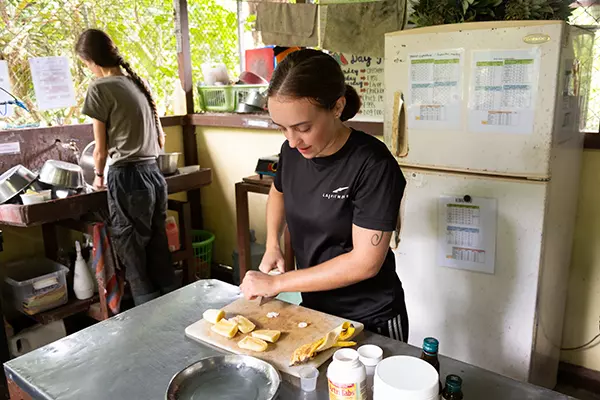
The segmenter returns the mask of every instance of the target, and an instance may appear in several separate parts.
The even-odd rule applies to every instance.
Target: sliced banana
[[[281,335],[281,332],[277,330],[256,330],[251,333],[251,336],[271,343],[276,343],[279,339]]]
[[[242,340],[238,342],[238,346],[243,349],[249,350],[257,352],[264,352],[268,347],[267,342],[258,338],[250,336],[245,336]]]
[[[231,339],[237,334],[238,330],[238,325],[234,320],[221,319],[220,321],[211,327],[211,330],[218,334]]]
[[[211,309],[207,309],[203,314],[203,318],[210,323],[215,324],[225,317],[225,313],[223,310]]]
[[[245,334],[252,332],[255,328],[255,324],[253,323],[245,317],[241,315],[236,315],[233,319],[238,325],[239,331]]]

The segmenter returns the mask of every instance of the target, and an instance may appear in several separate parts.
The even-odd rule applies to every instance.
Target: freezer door
[[[407,185],[401,212],[401,242],[395,251],[397,272],[404,288],[410,324],[409,344],[421,346],[423,338],[433,336],[440,340],[441,354],[523,381],[527,381],[531,363],[543,222],[547,184],[507,179],[487,179],[466,175],[420,172],[416,170],[404,169]],[[439,198],[447,195],[491,198],[497,201],[495,270],[493,274],[475,272],[440,266],[438,254],[439,232]]]
[[[563,45],[570,49],[571,41],[567,34],[571,30],[564,23],[557,21],[471,23],[416,29],[387,34],[385,40],[385,140],[402,165],[426,168],[544,179],[549,177],[551,152],[554,141],[555,109],[559,92],[561,102],[566,73],[560,74],[567,54],[572,58],[572,51],[563,51]],[[469,108],[469,103],[486,110],[488,100],[507,107],[517,107],[516,103],[531,101],[531,111],[504,117],[484,111],[485,116]],[[536,59],[533,64],[487,68],[485,62],[502,55],[517,58],[529,54]],[[502,88],[501,94],[495,97],[492,91],[474,90],[482,85],[497,85],[488,88]],[[569,140],[568,135],[581,136],[575,129],[562,133],[561,140]],[[532,128],[526,133],[525,120],[533,120]],[[527,75],[532,73],[531,90],[527,89]],[[445,107],[428,106],[428,102],[439,103]],[[437,64],[426,64],[434,58]],[[528,61],[514,59],[516,63]]]

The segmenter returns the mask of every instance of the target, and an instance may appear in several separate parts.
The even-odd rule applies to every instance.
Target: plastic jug
[[[75,243],[76,247],[77,257],[75,262],[74,281],[73,287],[76,297],[80,300],[84,300],[93,297],[94,293],[94,285],[90,270],[81,253],[81,248],[80,244],[77,240]]]
[[[166,218],[166,229],[169,249],[171,252],[178,251],[181,247],[179,233],[179,229],[175,219],[172,215]]]

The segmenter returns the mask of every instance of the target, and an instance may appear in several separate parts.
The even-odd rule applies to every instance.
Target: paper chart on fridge
[[[461,124],[463,93],[462,87],[463,65],[463,56],[464,52],[461,48],[443,51],[409,54],[409,84],[407,98],[408,128],[415,129],[455,130],[460,128]]]
[[[497,213],[497,200],[492,198],[447,196],[440,196],[438,204],[438,262],[440,266],[493,274],[495,267],[495,256]]]
[[[533,133],[534,115],[534,108],[537,92],[540,64],[540,49],[529,49],[527,50],[486,51],[476,51],[472,52],[471,79],[469,89],[468,123],[469,131],[476,133],[494,133],[529,134]]]

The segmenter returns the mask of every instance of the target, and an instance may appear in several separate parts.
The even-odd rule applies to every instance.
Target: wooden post
[[[174,0],[175,18],[175,29],[179,78],[186,97],[186,115],[194,114],[194,104],[193,93],[194,89],[192,73],[191,52],[190,46],[188,4],[187,0]],[[195,126],[191,125],[186,118],[183,127],[184,156],[186,165],[195,165],[199,164],[197,143],[195,133]],[[201,200],[201,194],[199,188],[188,192],[187,194],[191,209],[192,226],[195,228],[202,228],[203,224]]]

